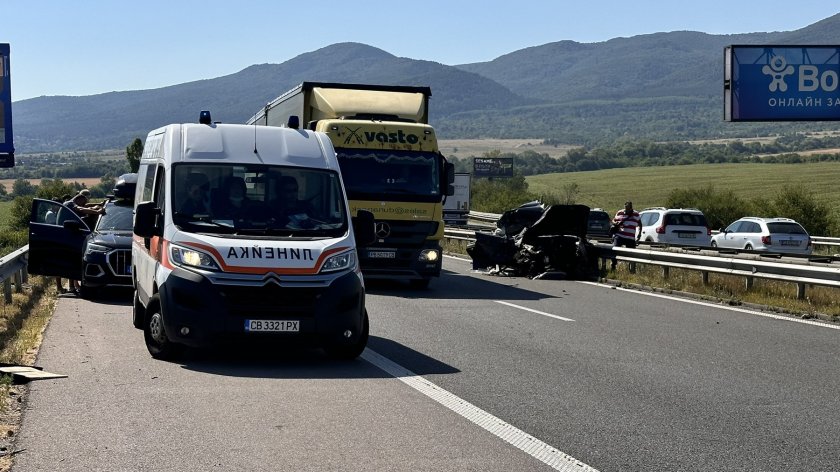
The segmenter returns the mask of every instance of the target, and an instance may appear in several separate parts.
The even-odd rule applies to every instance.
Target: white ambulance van
[[[304,338],[320,345],[331,357],[353,359],[366,347],[369,328],[363,280],[358,264],[357,244],[368,245],[375,239],[373,214],[361,211],[352,221],[333,145],[325,134],[299,129],[213,123],[208,112],[202,112],[198,124],[171,124],[148,133],[138,173],[132,247],[132,274],[134,286],[134,326],[144,331],[147,348],[154,358],[172,359],[183,346],[205,346],[238,339],[284,343]]]

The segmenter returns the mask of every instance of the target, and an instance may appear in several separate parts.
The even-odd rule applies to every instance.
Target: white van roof
[[[177,136],[179,130],[182,151],[174,155],[173,161],[210,162],[226,161],[247,164],[266,164],[295,166],[338,170],[334,149],[328,137],[324,134],[311,131],[277,127],[230,124],[188,124],[171,125],[149,134],[154,134],[167,128],[167,134],[171,133]]]

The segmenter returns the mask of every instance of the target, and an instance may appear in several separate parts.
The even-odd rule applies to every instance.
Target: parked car
[[[710,246],[711,238],[711,231],[701,210],[690,208],[674,208],[654,207],[645,209],[640,212],[641,221],[640,240],[652,243],[659,243],[675,245],[684,245],[706,247]]]
[[[587,237],[594,239],[610,239],[609,229],[612,223],[612,216],[601,208],[590,209],[587,226]]]
[[[30,234],[29,273],[59,277],[81,281],[80,296],[90,297],[102,286],[131,286],[131,252],[133,221],[133,199],[136,186],[136,174],[125,174],[118,179],[114,192],[104,204],[105,213],[91,227],[87,222],[61,203],[48,200],[34,199],[29,227]]]
[[[776,253],[811,254],[813,249],[811,238],[805,229],[793,219],[785,218],[774,218],[744,217],[734,222],[712,238],[711,245],[715,247],[753,251],[764,251]]]

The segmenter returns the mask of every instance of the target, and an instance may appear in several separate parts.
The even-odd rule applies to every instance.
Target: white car
[[[711,240],[711,232],[703,212],[697,209],[692,209],[655,207],[645,209],[640,212],[641,224],[639,239],[646,242],[679,245],[709,247]]]
[[[711,243],[713,247],[737,249],[751,251],[763,251],[777,253],[785,253],[810,255],[813,250],[813,245],[810,237],[806,230],[793,219],[785,218],[772,218],[744,217],[732,223],[725,229],[713,237]]]

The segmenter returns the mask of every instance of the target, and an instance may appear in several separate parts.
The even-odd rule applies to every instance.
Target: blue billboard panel
[[[724,52],[724,113],[726,121],[807,121],[840,120],[840,46],[766,46],[728,46]]]
[[[11,103],[9,63],[9,44],[3,43],[0,46],[0,167],[14,167],[14,152],[12,122]]]

